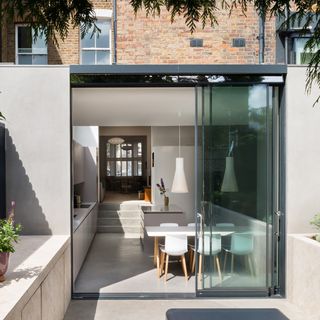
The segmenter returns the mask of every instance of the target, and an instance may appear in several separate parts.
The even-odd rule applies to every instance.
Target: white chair
[[[178,223],[160,223],[159,227],[177,227],[179,226]],[[157,254],[157,259],[156,263],[157,267],[157,272],[159,278],[161,276],[162,268],[160,271],[160,264],[159,257]],[[159,252],[159,250],[161,247],[164,247],[164,244],[162,243],[161,242],[163,242],[163,237],[160,239],[160,243],[158,240],[158,244],[157,248],[154,248],[154,252],[156,250],[158,250],[157,252]]]
[[[188,250],[187,245],[187,236],[185,235],[176,235],[172,234],[174,235],[166,235],[165,238],[165,243],[164,247],[160,247],[161,253],[161,266],[160,268],[162,273],[164,265],[164,260],[165,262],[165,271],[164,280],[167,281],[168,266],[169,262],[169,257],[172,256],[179,256],[181,259],[182,266],[186,281],[187,279],[188,281],[188,277],[186,265],[185,254]]]
[[[220,260],[218,255],[221,251],[221,236],[220,234],[216,234],[208,235],[205,234],[203,238],[199,238],[198,241],[198,248],[197,252],[199,255],[199,266],[198,270],[199,274],[202,273],[203,263],[203,256],[214,256],[214,263],[217,267],[218,274],[219,276],[220,282],[222,282],[222,277],[220,264]],[[195,272],[195,253],[193,254],[192,267],[192,273]],[[203,247],[203,243],[204,241],[204,245]]]

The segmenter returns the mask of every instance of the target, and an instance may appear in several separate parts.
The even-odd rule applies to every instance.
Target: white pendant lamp
[[[179,125],[179,155],[176,159],[176,165],[174,177],[172,186],[171,191],[173,193],[188,193],[188,188],[185,175],[184,166],[184,158],[180,156],[180,141],[181,137],[180,130],[180,123]],[[179,114],[179,118],[181,116],[180,112]]]
[[[232,141],[228,155],[226,158],[226,163],[224,175],[223,180],[221,187],[221,192],[238,192],[238,187],[235,174],[234,163],[234,158],[231,154],[233,149],[234,143],[233,141]]]
[[[113,137],[108,140],[108,141],[110,144],[114,144],[115,145],[124,143],[125,140],[123,138],[119,137]]]

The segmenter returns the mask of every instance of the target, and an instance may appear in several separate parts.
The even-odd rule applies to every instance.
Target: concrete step
[[[140,210],[140,208],[143,204],[143,206],[151,205],[150,202],[148,202],[141,200],[133,200],[131,201],[126,201],[121,203],[120,206],[120,210]]]
[[[99,210],[113,210],[115,211],[120,209],[120,203],[100,203],[99,206]]]
[[[97,231],[99,233],[113,233],[132,234],[136,234],[140,236],[140,225],[139,227],[125,226],[99,226],[98,224]]]
[[[117,218],[98,218],[98,226],[126,226],[139,227],[141,224],[141,219],[131,218],[123,218],[119,217]]]
[[[112,210],[99,210],[98,215],[99,218],[135,218],[140,219],[141,215],[141,211],[139,210],[120,210],[116,211]]]

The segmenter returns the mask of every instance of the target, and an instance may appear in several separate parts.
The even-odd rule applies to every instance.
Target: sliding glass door
[[[197,128],[196,132],[197,158],[197,253],[196,285],[198,294],[217,294],[225,295],[227,291],[232,295],[268,295],[272,287],[277,285],[278,253],[276,237],[276,215],[278,204],[277,151],[278,131],[278,87],[268,84],[224,86],[209,85],[196,88]]]

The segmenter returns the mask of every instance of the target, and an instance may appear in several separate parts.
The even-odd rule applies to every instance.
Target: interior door
[[[270,289],[277,282],[277,241],[274,236],[276,227],[275,214],[277,206],[277,134],[278,87],[267,84],[253,84],[251,85],[221,86],[209,85],[196,88],[196,161],[197,189],[196,193],[197,227],[196,247],[198,252],[196,263],[196,289],[198,295],[263,296],[270,294]]]

